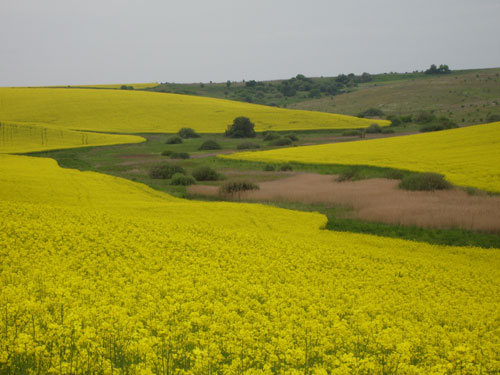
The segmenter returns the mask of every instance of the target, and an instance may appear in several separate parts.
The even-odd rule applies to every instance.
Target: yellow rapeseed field
[[[66,130],[55,127],[41,126],[34,124],[10,123],[0,123],[0,153],[23,153],[48,150],[81,147],[144,142],[145,138],[129,135],[119,135],[76,131]]]
[[[316,213],[301,213],[258,205],[196,202],[177,199],[133,182],[99,174],[59,168],[54,160],[0,154],[0,374],[305,374],[488,374],[500,373],[500,253],[490,249],[444,247],[372,236],[322,231],[326,217]]]
[[[128,90],[106,90],[47,88],[0,88],[0,122],[33,123],[69,130],[89,130],[93,131],[133,133],[155,132],[174,133],[183,127],[190,127],[199,132],[208,133],[223,133],[237,116],[248,116],[255,124],[258,131],[271,130],[328,129],[368,127],[373,121],[388,126],[388,121],[376,121],[340,115],[308,111],[291,110],[218,99],[181,95]]]
[[[87,88],[110,89],[119,89],[124,85],[130,87],[130,86],[134,88],[135,89],[143,89],[150,88],[158,86],[158,83],[153,82],[151,83],[139,83],[105,84],[93,84],[77,85],[55,86],[47,86],[45,87],[56,88],[78,88],[82,87]]]
[[[325,164],[365,165],[394,168],[422,172],[437,172],[445,175],[447,180],[461,186],[469,186],[500,193],[500,122],[457,129],[400,137],[344,143],[278,149],[259,152],[247,152],[221,156],[233,159],[272,162],[282,162],[291,161],[303,163]]]

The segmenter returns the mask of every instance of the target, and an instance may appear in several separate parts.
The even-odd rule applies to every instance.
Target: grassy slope
[[[500,122],[430,133],[365,141],[291,148],[259,152],[251,152],[228,155],[223,157],[245,160],[262,161],[292,161],[302,163],[368,165],[393,168],[423,172],[435,172],[444,174],[450,182],[463,186],[471,186],[494,192],[500,192],[500,152]]]
[[[256,123],[256,130],[281,130],[351,128],[366,127],[374,121],[347,116],[307,111],[289,110],[238,102],[181,95],[154,93],[142,91],[38,88],[0,88],[0,121],[9,121],[27,123],[47,124],[65,129],[131,133],[152,132],[173,133],[184,127],[190,127],[200,132],[211,133],[222,133],[236,116],[246,116]],[[380,124],[388,124],[382,120]]]
[[[435,111],[436,115],[445,115],[459,124],[473,124],[485,122],[491,114],[500,114],[500,68],[460,71],[441,76],[392,74],[375,76],[374,82],[360,85],[349,93],[336,96],[304,101],[288,106],[292,108],[355,115],[369,108],[378,108],[388,115],[415,114],[423,110],[428,111]]]

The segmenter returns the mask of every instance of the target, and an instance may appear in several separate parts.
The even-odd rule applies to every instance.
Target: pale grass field
[[[297,202],[312,204],[323,203],[350,206],[354,209],[353,216],[364,220],[395,224],[412,225],[430,228],[458,228],[481,231],[500,233],[500,197],[493,197],[485,195],[470,196],[462,190],[456,189],[445,191],[423,192],[412,192],[398,189],[399,180],[373,179],[345,182],[337,182],[334,176],[309,173],[297,173],[287,178],[259,183],[260,190],[245,193],[243,198],[250,201]],[[214,195],[218,193],[217,187],[194,185],[189,188],[189,192],[195,194]]]

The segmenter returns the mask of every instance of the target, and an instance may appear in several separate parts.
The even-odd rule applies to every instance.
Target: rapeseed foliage
[[[133,182],[99,174],[59,168],[54,160],[0,154],[0,373],[21,374],[461,374],[500,373],[500,253],[489,249],[444,247],[365,235],[321,231],[327,219],[318,213],[303,213],[250,204],[193,202],[178,199]]]
[[[457,185],[474,187],[494,192],[500,192],[500,122],[496,122],[462,128],[409,136],[353,142],[289,148],[258,152],[248,152],[220,156],[226,158],[267,162],[292,162],[319,164],[365,165],[394,168],[422,172],[434,172],[444,174],[447,180]]]

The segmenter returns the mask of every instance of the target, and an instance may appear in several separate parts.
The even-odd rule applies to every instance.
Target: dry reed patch
[[[397,188],[399,181],[378,178],[365,180],[344,182],[337,182],[333,176],[310,173],[296,173],[288,178],[260,183],[260,190],[244,193],[245,200],[258,201],[283,201],[307,203],[339,204],[353,207],[355,217],[370,221],[435,228],[448,228],[453,227],[474,230],[500,233],[500,197],[480,196],[470,196],[462,190],[456,189],[447,191],[419,192],[404,191]],[[197,185],[189,188],[191,194],[217,195],[217,187],[208,187]]]

